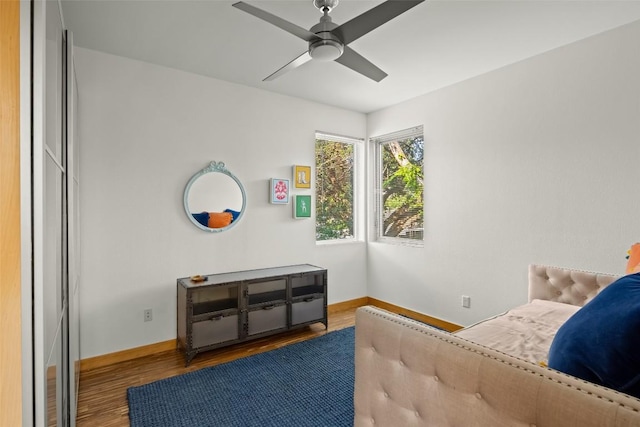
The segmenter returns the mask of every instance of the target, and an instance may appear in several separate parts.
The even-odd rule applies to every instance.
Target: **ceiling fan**
[[[348,46],[350,43],[422,2],[425,0],[388,0],[360,15],[341,25],[334,24],[329,14],[331,10],[337,6],[339,0],[313,0],[313,5],[323,13],[319,23],[307,30],[270,13],[243,2],[236,2],[233,6],[272,24],[308,42],[309,49],[262,81],[270,81],[299,66],[311,60],[328,61],[333,60],[377,82],[385,78],[387,74]]]

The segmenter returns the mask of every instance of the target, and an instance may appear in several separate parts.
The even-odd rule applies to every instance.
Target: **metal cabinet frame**
[[[199,353],[245,341],[259,338],[321,322],[328,328],[327,303],[327,269],[307,264],[288,266],[208,275],[203,277],[204,281],[196,282],[189,277],[177,279],[177,345],[185,353],[185,366]],[[220,298],[204,301],[196,301],[199,294],[224,294],[224,290],[228,291],[229,298]],[[251,293],[251,286],[258,288],[262,285],[266,291]],[[256,323],[262,327],[257,330],[251,330]],[[258,301],[251,301],[252,296],[258,296]],[[303,286],[296,286],[301,280]],[[282,286],[275,284],[282,281]]]

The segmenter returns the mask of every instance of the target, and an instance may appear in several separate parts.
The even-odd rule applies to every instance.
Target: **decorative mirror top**
[[[221,162],[211,161],[209,165],[206,167],[202,169],[201,173],[218,172],[227,173],[228,175],[229,171],[226,168],[224,162]]]
[[[185,189],[183,202],[186,214],[192,223],[201,229],[210,232],[218,232],[226,230],[236,225],[243,216],[246,206],[246,194],[243,186],[237,177],[228,170],[223,162],[211,161],[208,166],[197,172],[189,181]]]

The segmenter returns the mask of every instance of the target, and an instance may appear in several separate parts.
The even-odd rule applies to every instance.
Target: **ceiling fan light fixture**
[[[314,60],[323,61],[332,61],[338,58],[342,55],[344,50],[344,46],[339,42],[334,40],[327,39],[323,40],[319,40],[310,44],[309,49],[309,54]]]

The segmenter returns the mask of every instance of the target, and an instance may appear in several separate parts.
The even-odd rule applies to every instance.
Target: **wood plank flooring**
[[[329,327],[326,331],[323,324],[317,324],[306,328],[232,346],[197,355],[188,367],[185,367],[183,353],[173,350],[84,372],[80,376],[77,421],[77,427],[129,427],[129,423],[126,391],[128,387],[141,385],[166,378],[270,350],[319,336],[332,331],[355,325],[355,307],[346,310],[329,313]]]

